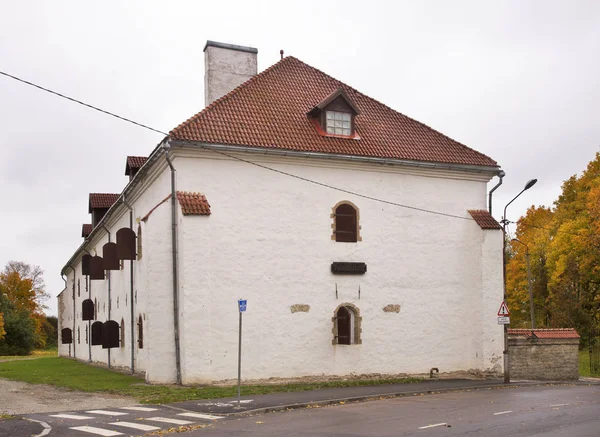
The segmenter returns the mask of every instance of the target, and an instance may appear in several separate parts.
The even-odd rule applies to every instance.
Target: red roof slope
[[[139,156],[127,156],[126,167],[125,175],[129,175],[130,171],[130,169],[136,169],[136,170],[142,167],[147,160],[148,159],[147,157]]]
[[[177,198],[182,210],[183,215],[210,215],[211,213],[209,204],[205,196],[199,193],[193,192],[189,192],[177,191]]]
[[[109,208],[119,199],[119,194],[109,193],[89,193],[89,213],[92,209],[101,208]]]
[[[502,227],[493,217],[488,211],[484,210],[468,210],[469,213],[473,218],[478,225],[483,229],[502,229]]]
[[[92,224],[83,224],[82,227],[82,238],[87,238],[93,229]]]
[[[392,109],[293,57],[287,57],[244,83],[171,131],[170,136],[174,139],[232,145],[385,158],[497,167],[497,163],[491,158],[447,137],[431,128]],[[308,112],[341,87],[361,112],[356,118],[356,131],[361,139],[323,137],[319,134],[307,116]]]
[[[533,330],[529,329],[508,329],[508,335],[521,336],[525,337],[530,338],[534,336],[541,339],[576,339],[580,337],[576,330],[572,328],[555,328],[553,329],[537,329]]]

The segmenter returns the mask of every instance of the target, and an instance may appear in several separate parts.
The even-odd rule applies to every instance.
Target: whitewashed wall
[[[244,378],[290,377],[325,374],[427,372],[434,366],[444,371],[492,368],[502,348],[497,335],[494,304],[501,301],[501,237],[488,235],[471,220],[455,219],[387,205],[314,185],[236,161],[216,159],[207,152],[190,152],[175,161],[179,190],[203,192],[211,205],[212,216],[185,216],[181,227],[183,371],[185,383],[205,382],[236,377],[237,362],[237,298],[248,298],[248,311],[244,317]],[[364,165],[345,165],[287,158],[262,158],[268,165],[307,178],[398,203],[469,217],[467,209],[485,209],[487,176]],[[346,302],[358,306],[362,320],[362,345],[332,346],[332,317],[337,306]],[[337,243],[331,240],[332,206],[345,199],[360,207],[361,243]],[[332,275],[329,269],[332,261],[367,262],[368,272],[363,276]],[[310,304],[310,312],[291,314],[290,305]],[[382,312],[386,304],[401,304],[400,314]]]

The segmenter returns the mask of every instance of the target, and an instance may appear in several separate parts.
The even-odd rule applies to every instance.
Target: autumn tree
[[[31,266],[22,262],[10,261],[0,274],[0,314],[2,314],[2,331],[5,332],[4,337],[0,337],[0,354],[13,355],[19,355],[28,354],[35,347],[42,347],[46,346],[48,328],[45,327],[46,317],[43,313],[44,306],[43,301],[48,298],[43,279],[43,271],[37,266]]]
[[[580,176],[575,175],[563,182],[561,194],[552,207],[531,207],[517,223],[516,238],[529,247],[536,318],[536,324],[541,327],[575,327],[582,336],[585,342],[589,333],[600,326],[600,154],[597,154]],[[507,297],[514,317],[510,324],[519,327],[527,327],[528,302],[525,255],[526,247],[514,241],[510,246],[512,255],[507,264]]]

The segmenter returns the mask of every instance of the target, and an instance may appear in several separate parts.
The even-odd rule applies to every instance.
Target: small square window
[[[351,114],[343,112],[331,111],[326,111],[326,130],[328,134],[341,135],[348,136],[352,135],[351,120]]]

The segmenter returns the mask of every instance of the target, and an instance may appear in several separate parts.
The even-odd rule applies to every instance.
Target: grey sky
[[[503,205],[518,193],[527,180],[536,176],[540,182],[511,206],[507,217],[515,221],[531,204],[551,205],[558,195],[562,181],[585,168],[600,146],[599,102],[600,98],[600,1],[451,1],[285,1],[153,2],[3,1],[0,17],[0,69],[167,132],[203,107],[203,46],[207,39],[257,47],[259,72],[278,61],[280,49],[400,111],[496,159],[507,173],[504,185],[495,193],[494,214],[499,220]],[[88,192],[121,192],[127,180],[124,173],[126,155],[147,155],[162,138],[155,134],[0,76],[0,123],[2,132],[0,162],[0,194],[2,199],[0,265],[14,258],[43,267],[48,290],[53,297],[64,288],[58,272],[81,242],[81,225],[90,221],[87,210]],[[49,313],[56,314],[56,300],[51,298]]]

